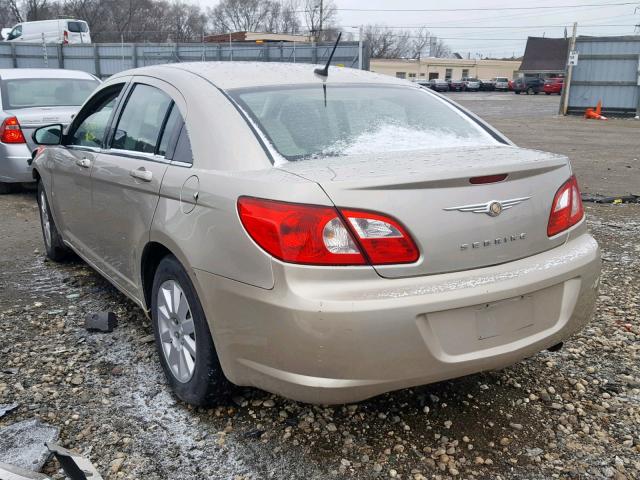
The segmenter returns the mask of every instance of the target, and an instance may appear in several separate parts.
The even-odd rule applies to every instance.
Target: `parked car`
[[[480,90],[483,91],[494,91],[495,89],[495,84],[493,80],[480,80]]]
[[[537,95],[539,93],[543,90],[544,82],[545,81],[538,77],[519,77],[514,80],[513,86],[513,90],[517,95],[523,92],[528,95],[533,94]]]
[[[563,86],[564,78],[559,77],[555,78],[550,78],[546,79],[544,83],[543,90],[546,95],[555,94],[561,94]]]
[[[495,90],[501,90],[505,91],[509,90],[509,86],[510,80],[506,77],[496,77],[491,81],[495,84],[494,85]]]
[[[88,23],[82,20],[70,19],[58,19],[56,20],[50,20],[23,22],[15,25],[6,36],[4,40],[8,42],[26,42],[49,43],[72,44],[91,44],[91,38]]]
[[[514,80],[509,80],[508,83],[508,90],[510,91],[514,91]]]
[[[450,80],[452,79],[448,80],[447,81],[449,85],[449,89],[452,91],[463,91],[465,87],[464,82],[461,80]]]
[[[464,86],[464,90],[467,91],[479,91],[480,89],[481,81],[476,78],[463,78],[462,81]]]
[[[8,193],[13,190],[14,184],[34,182],[30,165],[32,149],[36,147],[30,136],[37,127],[55,122],[67,125],[82,104],[101,81],[86,72],[72,70],[19,68],[21,69],[0,69],[0,193]]]
[[[594,306],[600,269],[598,243],[588,234],[578,185],[566,156],[517,148],[498,131],[453,102],[405,80],[346,68],[330,68],[327,78],[312,74],[313,66],[301,64],[230,63],[200,62],[146,67],[113,75],[90,97],[66,131],[60,124],[39,128],[33,136],[44,147],[36,157],[34,170],[47,257],[58,261],[73,250],[150,314],[161,364],[178,398],[194,404],[209,404],[224,388],[225,378],[238,385],[251,385],[305,402],[333,404],[358,401],[384,392],[506,366],[558,344],[586,323]]]
[[[430,85],[430,89],[440,92],[444,92],[449,91],[449,84],[446,80],[440,79],[433,79],[429,81]]]

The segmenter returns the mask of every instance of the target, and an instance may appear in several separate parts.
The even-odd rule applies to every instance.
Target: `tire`
[[[533,88],[529,87],[526,91],[526,94],[529,95],[533,93],[534,93],[534,92]]]
[[[155,274],[152,289],[151,315],[156,345],[161,364],[168,382],[177,397],[187,403],[199,406],[210,405],[229,393],[231,385],[223,374],[204,312],[195,290],[184,268],[174,255],[168,255],[160,261]],[[177,306],[172,306],[177,296]]]
[[[520,95],[521,91],[515,91],[513,92],[517,95]]]
[[[8,183],[0,182],[0,195],[4,194],[8,194],[14,192],[15,188],[14,184]]]
[[[40,220],[45,248],[46,256],[50,259],[56,262],[61,262],[68,259],[72,256],[72,252],[64,243],[53,218],[50,208],[45,190],[41,181],[38,181],[37,197],[40,215]]]
[[[546,95],[551,95],[551,93],[549,92],[545,92]]]

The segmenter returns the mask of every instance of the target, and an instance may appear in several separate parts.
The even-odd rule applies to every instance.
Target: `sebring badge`
[[[492,200],[486,203],[466,205],[453,207],[444,208],[445,211],[454,211],[478,213],[483,213],[493,217],[500,215],[502,211],[510,209],[519,204],[530,199],[531,195],[527,197],[524,197],[498,201],[499,200]]]

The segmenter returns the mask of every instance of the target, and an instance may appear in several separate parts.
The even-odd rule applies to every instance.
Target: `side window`
[[[136,84],[133,89],[121,114],[115,131],[111,148],[146,153],[154,153],[165,119],[168,109],[172,102],[170,97],[157,88],[143,84]]]
[[[7,40],[12,40],[17,38],[21,36],[22,34],[22,25],[18,25],[7,35]]]
[[[163,131],[162,136],[159,143],[157,154],[161,156],[165,156],[167,152],[171,139],[176,137],[173,136],[179,124],[183,122],[182,117],[177,106],[176,107],[175,103],[171,105],[171,110],[166,121]]]
[[[112,112],[115,106],[119,94],[122,89],[123,85],[120,85],[99,93],[95,99],[86,105],[84,109],[80,111],[71,128],[67,137],[66,145],[100,148],[104,145],[107,126]]]
[[[181,162],[187,164],[193,164],[193,156],[189,136],[187,130],[186,125],[183,125],[178,140],[172,160],[177,162]]]

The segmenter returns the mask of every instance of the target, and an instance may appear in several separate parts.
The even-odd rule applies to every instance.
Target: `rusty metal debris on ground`
[[[102,477],[90,461],[82,456],[66,449],[52,442],[48,442],[46,445],[48,449],[52,452],[60,464],[68,477],[72,480],[102,480]]]
[[[109,333],[113,331],[117,326],[117,315],[113,312],[100,311],[102,312],[89,313],[85,318],[85,328],[89,331],[97,331]]]

